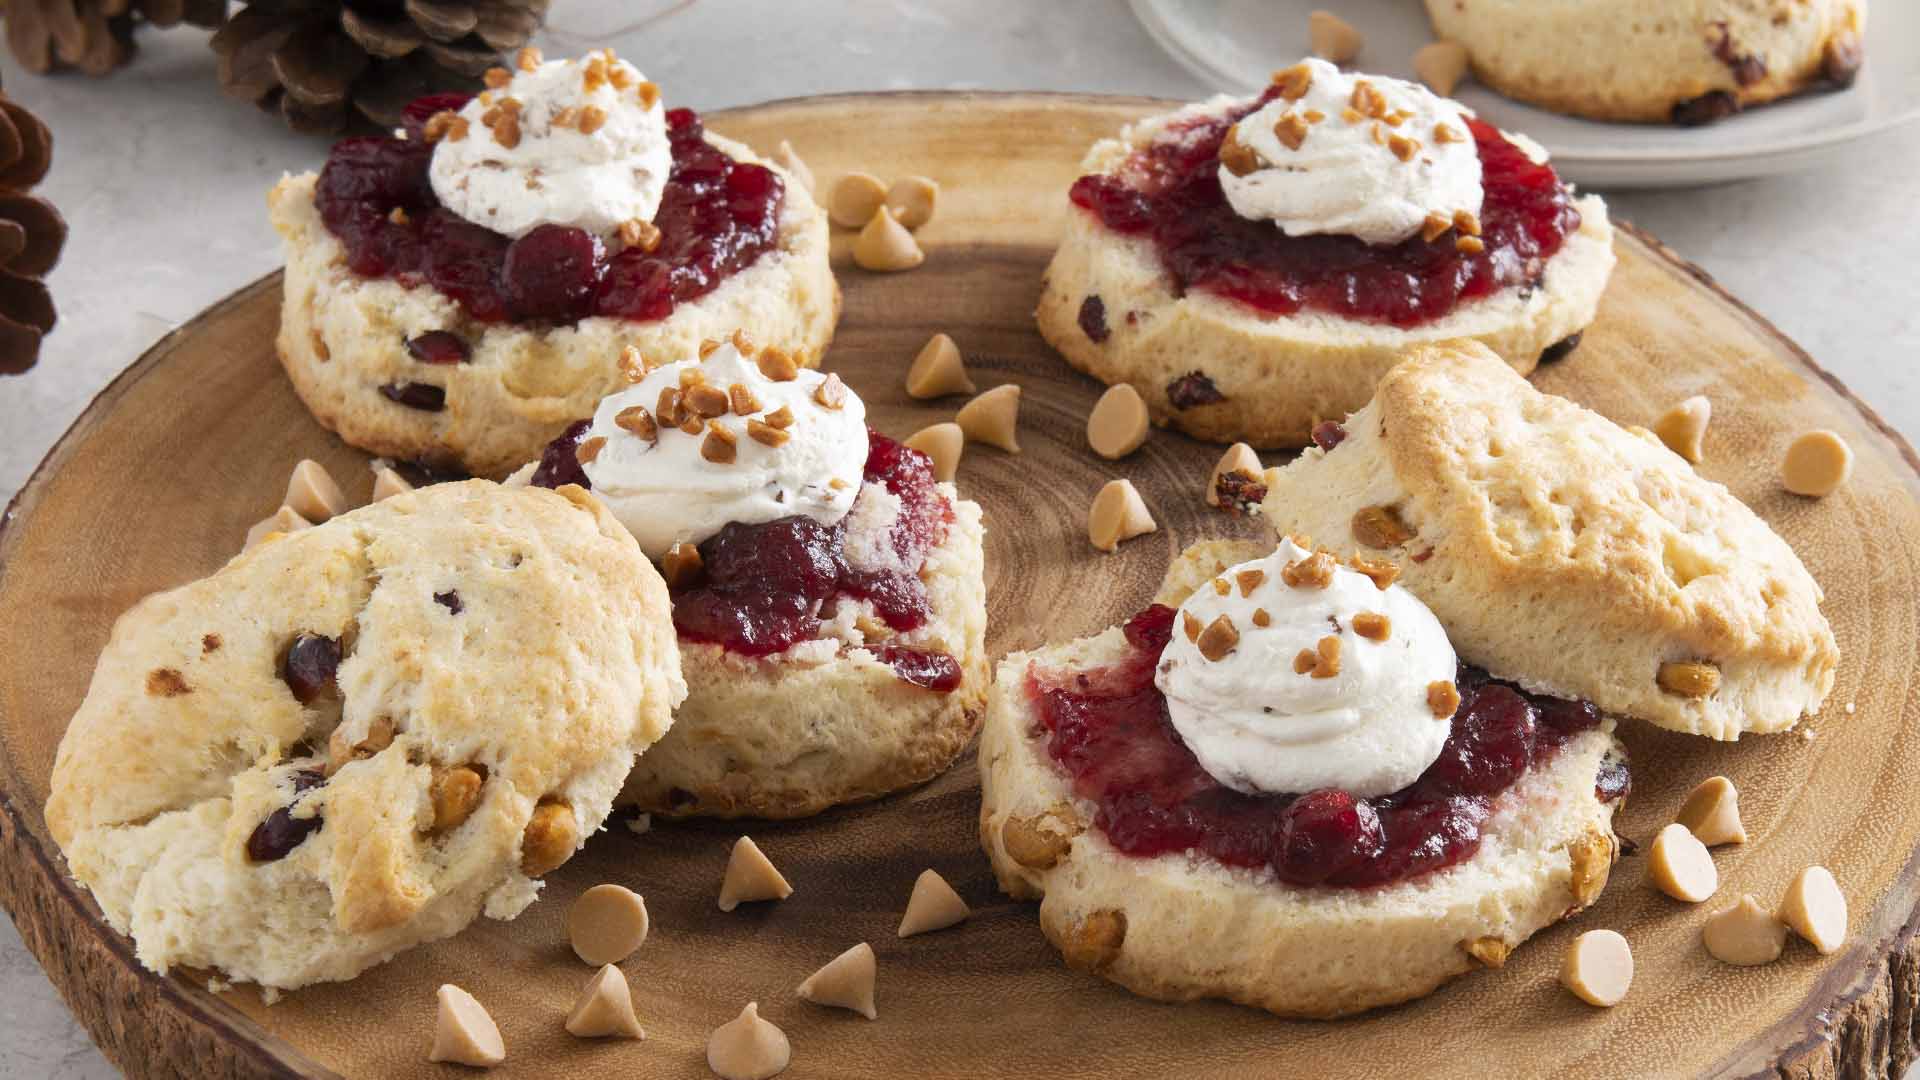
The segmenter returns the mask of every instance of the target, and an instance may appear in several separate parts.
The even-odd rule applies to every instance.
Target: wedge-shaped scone
[[[1823,592],[1789,546],[1747,506],[1651,437],[1637,436],[1573,402],[1539,392],[1481,346],[1460,344],[1419,350],[1384,378],[1373,401],[1345,421],[1345,437],[1333,450],[1310,449],[1288,467],[1269,473],[1264,511],[1280,534],[1303,534],[1338,553],[1384,557],[1401,564],[1400,582],[1434,610],[1463,657],[1534,690],[1592,701],[1604,711],[1722,740],[1787,729],[1818,708],[1833,685],[1839,651],[1819,605]]]
[[[204,967],[273,989],[347,979],[409,947],[456,933],[478,914],[511,919],[537,896],[540,876],[566,860],[603,822],[635,755],[661,737],[684,690],[664,585],[628,533],[581,489],[517,490],[475,480],[398,494],[310,529],[265,540],[207,578],[145,599],[119,619],[56,758],[46,819],[72,870],[149,968]]]

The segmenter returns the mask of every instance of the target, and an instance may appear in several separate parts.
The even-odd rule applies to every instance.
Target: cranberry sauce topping
[[[1451,232],[1430,243],[1417,235],[1397,245],[1376,247],[1350,236],[1286,237],[1270,221],[1242,219],[1227,202],[1218,180],[1219,150],[1229,126],[1271,100],[1279,90],[1272,88],[1258,100],[1217,117],[1201,117],[1178,124],[1134,154],[1118,173],[1081,176],[1071,188],[1071,199],[1118,233],[1150,236],[1165,267],[1182,287],[1206,289],[1278,316],[1309,308],[1360,319],[1410,327],[1441,318],[1463,301],[1538,280],[1545,262],[1581,223],[1552,167],[1535,163],[1490,125],[1469,119],[1483,168],[1484,202],[1480,215],[1484,250],[1471,255],[1457,250]]]
[[[1118,665],[1085,671],[1032,671],[1028,681],[1052,758],[1071,777],[1076,795],[1097,803],[1095,824],[1120,851],[1143,856],[1197,849],[1228,865],[1271,868],[1281,880],[1300,885],[1369,886],[1392,884],[1464,861],[1477,851],[1492,802],[1530,767],[1549,758],[1576,734],[1598,727],[1601,717],[1594,705],[1526,693],[1464,665],[1456,678],[1462,698],[1440,758],[1411,786],[1386,796],[1362,800],[1333,788],[1293,795],[1247,796],[1222,786],[1201,768],[1170,722],[1164,698],[1154,686],[1154,670],[1173,630],[1174,610],[1156,605],[1138,614],[1124,629],[1134,654]],[[1626,791],[1625,762],[1609,759],[1595,779],[1600,798],[1617,798]]]
[[[291,812],[306,792],[325,783],[325,774],[319,769],[308,769],[290,774],[295,795],[288,805],[276,809],[255,828],[246,841],[247,857],[254,862],[270,862],[283,858],[324,824],[319,814],[296,819]]]
[[[650,252],[634,246],[615,251],[580,229],[544,225],[516,241],[465,221],[440,205],[427,178],[433,148],[423,134],[425,119],[440,109],[459,108],[467,100],[461,95],[437,95],[407,109],[407,139],[376,136],[349,138],[335,145],[319,178],[316,203],[326,227],[346,247],[348,267],[364,277],[392,277],[410,287],[428,283],[460,304],[470,316],[485,322],[539,320],[565,323],[596,315],[644,321],[666,318],[678,304],[700,297],[775,246],[785,186],[777,174],[761,165],[736,162],[704,141],[702,121],[689,109],[666,113],[674,165],[653,223],[661,232],[660,243]]]

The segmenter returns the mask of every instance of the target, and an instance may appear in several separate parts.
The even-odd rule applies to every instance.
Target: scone
[[[1497,967],[1531,934],[1592,904],[1604,889],[1618,848],[1611,823],[1630,781],[1612,723],[1589,704],[1528,694],[1456,659],[1441,628],[1416,598],[1388,582],[1390,564],[1347,567],[1287,542],[1269,556],[1257,544],[1200,545],[1175,562],[1155,606],[1100,636],[1006,658],[1000,665],[981,739],[981,839],[1002,889],[1017,899],[1038,899],[1041,929],[1072,967],[1099,974],[1143,995],[1173,1002],[1217,996],[1291,1017],[1330,1018],[1413,999],[1476,967]]]
[[[1549,351],[1562,356],[1593,318],[1615,261],[1606,207],[1597,196],[1575,197],[1532,142],[1500,131],[1421,87],[1393,79],[1344,73],[1322,61],[1310,60],[1275,74],[1275,83],[1253,100],[1220,97],[1141,122],[1094,146],[1083,162],[1063,240],[1046,273],[1037,319],[1041,333],[1073,366],[1109,384],[1129,383],[1143,396],[1155,421],[1211,441],[1245,441],[1259,448],[1304,446],[1316,422],[1342,417],[1367,402],[1377,381],[1409,347],[1465,337],[1486,343],[1524,375]]]
[[[797,369],[780,353],[756,349],[741,336],[649,372],[572,427],[521,477],[535,484],[577,483],[599,495],[665,569],[689,692],[669,733],[631,774],[622,800],[668,816],[791,818],[874,797],[928,780],[947,768],[976,732],[988,683],[982,513],[949,483],[935,483],[927,457],[865,427],[863,403],[834,376]]]
[[[536,898],[542,876],[562,863],[602,824],[635,756],[662,735],[684,690],[662,582],[623,528],[584,492],[512,490],[480,480],[410,491],[247,550],[211,577],[146,598],[119,619],[57,754],[45,818],[72,871],[153,971],[196,966],[276,990],[349,978],[409,947],[455,934],[478,915],[510,920]]]
[[[1823,85],[1850,86],[1862,62],[1866,0],[1707,0],[1681,5],[1649,0],[1425,0],[1437,36],[1467,47],[1476,79],[1511,98],[1552,110],[1600,120],[1700,124],[1722,119],[1747,106],[1769,102]]]
[[[1304,534],[1335,550],[1393,559],[1402,565],[1401,582],[1437,612],[1465,656],[1541,692],[1583,697],[1607,711],[1722,740],[1787,729],[1818,709],[1832,687],[1839,658],[1834,636],[1818,606],[1824,594],[1788,544],[1720,484],[1707,480],[1650,434],[1628,432],[1588,409],[1536,390],[1477,345],[1425,349],[1389,374],[1372,403],[1346,420],[1340,432],[1283,469],[1270,471],[1263,510],[1279,532]]]
[[[619,360],[629,347],[643,357],[674,355],[745,326],[804,365],[815,365],[832,336],[841,298],[829,266],[826,216],[791,172],[707,131],[691,109],[663,110],[657,89],[630,66],[597,52],[578,61],[526,62],[477,99],[443,95],[416,102],[397,137],[348,138],[335,146],[322,172],[283,179],[269,197],[272,222],[285,241],[284,304],[277,351],[296,389],[317,420],[355,446],[401,460],[421,459],[497,478],[538,453],[560,430],[622,384]]]

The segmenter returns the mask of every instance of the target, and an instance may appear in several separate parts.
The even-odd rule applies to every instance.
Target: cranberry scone
[[[1402,583],[1435,610],[1466,654],[1487,658],[1493,672],[1539,691],[1585,698],[1607,711],[1720,740],[1787,729],[1818,710],[1833,685],[1840,653],[1820,605],[1823,591],[1787,543],[1724,486],[1706,479],[1651,434],[1630,432],[1574,402],[1539,392],[1482,348],[1469,343],[1421,350],[1387,375],[1373,400],[1286,468],[1269,471],[1263,511],[1279,532],[1307,534],[1334,550],[1399,561]]]
[[[1682,5],[1653,0],[1425,0],[1436,35],[1466,47],[1477,79],[1508,97],[1555,111],[1600,120],[1698,125],[1722,119],[1748,106],[1769,102],[1822,86],[1850,86],[1863,60],[1866,0],[1708,0]]]
[[[792,173],[707,130],[693,110],[663,108],[657,87],[609,51],[544,63],[528,50],[513,73],[497,68],[480,96],[438,95],[415,102],[395,135],[350,138],[335,145],[322,172],[282,179],[268,201],[287,254],[279,355],[298,393],[318,420],[353,445],[397,459],[427,461],[497,478],[533,456],[562,429],[619,387],[622,351],[673,356],[746,325],[804,366],[815,365],[833,333],[841,298],[829,266],[826,216]]]
[[[119,619],[57,754],[45,818],[72,871],[153,971],[195,966],[274,990],[347,979],[407,948],[455,934],[480,914],[510,920],[535,899],[542,881],[602,825],[635,756],[661,737],[684,690],[664,585],[626,531],[582,490],[514,490],[477,480],[415,490],[251,547],[208,578],[146,598]]]
[[[1532,694],[1457,655],[1439,619],[1393,579],[1392,563],[1361,560],[1351,565],[1288,541],[1264,556],[1256,545],[1201,545],[1177,560],[1157,601],[1122,626],[1088,639],[1009,657],[1000,664],[981,738],[981,839],[1003,891],[1039,902],[1040,926],[1071,966],[1100,974],[1144,996],[1175,1001],[1217,996],[1292,1017],[1330,1018],[1413,999],[1478,966],[1498,967],[1531,934],[1592,904],[1604,888],[1618,849],[1611,822],[1631,783],[1612,722],[1589,703]]]
[[[796,368],[788,354],[754,346],[739,335],[647,371],[564,432],[522,476],[534,485],[576,484],[598,495],[665,570],[689,693],[669,733],[631,774],[622,800],[668,816],[791,818],[882,795],[930,779],[949,766],[977,730],[988,682],[982,524],[979,507],[933,477],[928,457],[866,427],[864,403],[834,375]]]
[[[1534,143],[1500,131],[1417,84],[1343,71],[1310,59],[1278,73],[1269,88],[1253,99],[1217,98],[1142,121],[1093,147],[1074,186],[1065,236],[1047,272],[1036,318],[1043,337],[1075,367],[1109,384],[1129,383],[1143,396],[1155,421],[1212,441],[1244,441],[1260,448],[1304,446],[1315,422],[1342,417],[1365,403],[1380,378],[1409,346],[1460,338],[1482,340],[1526,375],[1549,349],[1562,355],[1591,321],[1614,264],[1611,227],[1600,198],[1574,195]]]

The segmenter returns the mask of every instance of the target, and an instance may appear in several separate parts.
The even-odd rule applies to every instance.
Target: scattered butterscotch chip
[[[1422,239],[1430,244],[1446,233],[1454,226],[1451,219],[1436,212],[1428,214],[1422,225],[1421,232]]]
[[[1477,237],[1482,236],[1482,227],[1478,218],[1473,212],[1462,209],[1455,212],[1452,219],[1453,227],[1463,235]]]
[[[410,224],[411,220],[404,207],[395,206],[389,214],[388,218],[391,223],[396,225],[403,226]]]
[[[1478,237],[1466,235],[1456,236],[1455,247],[1459,252],[1471,255],[1483,253],[1485,249],[1484,241]]]
[[[750,837],[743,835],[733,844],[719,894],[718,905],[721,911],[730,912],[743,902],[781,900],[791,895],[793,888]]]
[[[1333,580],[1337,564],[1331,553],[1320,551],[1288,564],[1281,570],[1282,581],[1291,588],[1327,588]]]
[[[649,915],[643,899],[640,895],[618,884],[606,883],[590,888],[574,901],[567,914],[567,934],[573,950],[582,961],[592,965],[617,964],[631,955],[644,943],[650,928]]]
[[[588,464],[595,460],[606,445],[608,440],[603,436],[596,436],[582,441],[576,449],[576,460],[583,465]]]
[[[485,778],[480,766],[464,765],[449,767],[435,765],[432,770],[429,786],[429,797],[433,813],[433,821],[429,831],[434,834],[443,834],[462,825],[478,805]]]
[[[292,469],[282,506],[288,507],[310,522],[317,524],[346,511],[349,507],[344,494],[326,469],[317,462],[310,459],[303,459]]]
[[[1020,452],[1017,433],[1021,386],[1010,383],[995,387],[976,396],[958,410],[955,420],[966,434],[969,441],[982,443],[1016,454]]]
[[[1722,962],[1739,966],[1755,966],[1777,960],[1783,951],[1788,928],[1761,905],[1753,894],[1744,894],[1734,906],[1715,913],[1704,923],[1702,936],[1707,952]]]
[[[839,410],[844,406],[848,392],[838,374],[829,372],[821,383],[817,385],[812,395],[812,400],[823,408],[830,410]]]
[[[437,991],[437,1014],[434,1039],[429,1056],[429,1062],[452,1063],[483,1068],[493,1066],[505,1060],[505,1046],[497,1026],[485,1008],[466,991],[452,984],[442,984]]]
[[[772,160],[783,168],[792,176],[810,193],[815,190],[815,179],[811,170],[797,153],[788,140],[782,139],[772,155]]]
[[[906,390],[911,397],[924,400],[956,393],[974,393],[976,388],[965,369],[960,352],[951,337],[944,333],[936,333],[923,347],[910,366],[906,378]]]
[[[1457,710],[1461,702],[1461,697],[1455,684],[1451,681],[1439,680],[1429,683],[1427,693],[1427,702],[1435,717],[1442,720],[1451,718]]]
[[[622,409],[614,416],[614,421],[617,426],[640,439],[649,443],[657,443],[658,429],[653,417],[644,406],[634,405]]]
[[[667,386],[662,388],[656,400],[654,414],[658,423],[668,427],[678,427],[682,420],[681,391],[677,386]]]
[[[1726,776],[1714,776],[1698,784],[1688,796],[1676,816],[1676,822],[1684,826],[1705,845],[1744,844],[1747,837],[1738,809],[1737,790]]]
[[[617,361],[618,368],[623,378],[627,383],[632,384],[643,381],[651,369],[644,356],[636,346],[628,345],[623,347]]]
[[[1088,531],[1090,541],[1096,549],[1105,552],[1114,552],[1122,541],[1157,531],[1157,526],[1143,500],[1129,479],[1115,479],[1104,485],[1094,499],[1089,510]]]
[[[1211,583],[1217,595],[1222,596],[1226,596],[1230,594],[1231,590],[1231,586],[1225,578],[1213,578]]]
[[[521,72],[533,72],[540,66],[543,60],[543,55],[539,47],[527,46],[518,50],[515,60],[516,66]]]
[[[791,436],[788,431],[773,426],[756,418],[747,420],[746,429],[749,436],[755,441],[772,448],[778,448],[786,444]]]
[[[930,868],[923,871],[916,880],[901,922],[898,929],[898,936],[902,938],[951,927],[965,920],[970,914],[969,907],[940,874]]]
[[[1300,113],[1288,112],[1275,122],[1273,129],[1275,136],[1283,145],[1292,150],[1300,149],[1311,130],[1305,118]]]
[[[1570,946],[1564,958],[1560,976],[1561,984],[1582,1000],[1599,1007],[1610,1007],[1622,1001],[1633,980],[1634,966],[1631,950],[1625,938],[1614,930],[1598,929],[1581,933]]]
[[[1422,145],[1416,140],[1396,134],[1389,136],[1387,143],[1389,149],[1401,162],[1410,162],[1418,153]]]
[[[908,230],[884,207],[875,210],[857,237],[852,250],[854,262],[863,269],[879,272],[896,272],[916,268],[924,262],[925,254]]]
[[[670,588],[677,589],[686,587],[694,583],[703,571],[703,560],[697,547],[690,543],[678,542],[671,547],[662,559],[662,572],[664,580]]]
[[[635,87],[637,99],[644,109],[651,110],[660,100],[661,92],[657,84],[649,80],[642,81]]]
[[[937,204],[939,185],[927,177],[911,176],[896,180],[889,187],[885,196],[885,206],[903,226],[910,230],[917,230],[931,220]]]
[[[391,467],[382,467],[376,471],[370,501],[377,502],[389,497],[413,490],[413,486]]]
[[[1461,944],[1461,948],[1482,965],[1488,968],[1497,969],[1502,968],[1513,948],[1497,936],[1483,936]]]
[[[1234,579],[1239,586],[1242,598],[1250,596],[1253,590],[1259,587],[1266,580],[1266,572],[1262,569],[1256,567],[1237,572]]]
[[[1196,643],[1203,629],[1203,625],[1197,617],[1190,612],[1182,611],[1184,633],[1188,640]]]
[[[1443,123],[1437,123],[1433,131],[1434,141],[1439,144],[1448,144],[1466,141],[1466,134],[1457,128]]]
[[[1331,12],[1324,10],[1313,10],[1309,16],[1309,35],[1312,52],[1318,57],[1340,64],[1353,60],[1361,50],[1364,40],[1360,32],[1348,22]]]
[[[1391,625],[1389,616],[1382,613],[1362,612],[1352,616],[1352,626],[1356,634],[1364,638],[1375,641],[1386,641],[1390,635]]]
[[[1256,627],[1264,628],[1271,625],[1271,615],[1265,608],[1256,608],[1251,616],[1251,620]]]
[[[1257,482],[1264,474],[1264,469],[1256,453],[1247,443],[1234,443],[1219,459],[1208,478],[1205,496],[1207,505],[1216,507],[1221,505],[1219,494],[1220,480],[1223,475],[1238,474]]]
[[[715,1029],[708,1039],[707,1058],[710,1069],[723,1080],[767,1080],[785,1070],[791,1059],[791,1045],[783,1031],[758,1015],[757,1003],[750,1002],[736,1018]]]
[[[1698,464],[1703,460],[1703,440],[1711,416],[1711,402],[1706,396],[1696,395],[1684,400],[1669,409],[1654,423],[1652,430],[1661,442],[1689,463]]]
[[[1649,883],[1673,898],[1690,903],[1698,903],[1712,896],[1718,887],[1717,869],[1705,845],[1691,833],[1685,825],[1674,823],[1663,828],[1651,846],[1647,868]]]
[[[1355,571],[1368,577],[1375,584],[1377,589],[1384,591],[1394,583],[1400,573],[1398,565],[1388,560],[1377,560],[1356,553],[1349,558],[1349,564]]]
[[[682,396],[682,403],[695,415],[704,419],[722,416],[728,412],[730,405],[729,393],[717,386],[699,382],[685,387]]]
[[[683,395],[688,391],[697,386],[705,385],[707,380],[705,372],[698,368],[685,368],[680,371],[677,379],[678,385]]]
[[[1350,96],[1350,105],[1364,116],[1376,119],[1383,117],[1387,111],[1387,103],[1383,94],[1369,81],[1361,79],[1356,81],[1355,87]]]
[[[1254,150],[1239,138],[1238,123],[1227,130],[1218,153],[1218,157],[1222,165],[1233,175],[1238,177],[1248,175],[1258,170],[1262,164],[1262,160]]]
[[[1302,649],[1297,653],[1293,663],[1293,672],[1298,675],[1306,675],[1312,672],[1318,664],[1318,655],[1314,649]]]
[[[833,186],[828,195],[827,205],[829,216],[833,223],[848,228],[862,228],[886,205],[887,189],[877,177],[865,172],[854,172],[842,176]]]
[[[484,85],[490,89],[496,90],[503,89],[511,82],[512,74],[505,68],[496,66],[488,69],[483,76]]]
[[[731,464],[736,461],[738,450],[738,437],[718,420],[709,420],[707,426],[706,434],[701,444],[701,455],[705,460],[718,464]]]
[[[790,428],[794,421],[790,407],[783,405],[781,407],[765,415],[765,420],[768,426],[783,430]]]
[[[243,550],[250,549],[267,538],[312,527],[312,523],[290,508],[282,505],[274,514],[252,526],[246,534]]]
[[[537,804],[523,834],[521,849],[521,870],[527,877],[538,878],[564,864],[579,846],[578,822],[569,803],[562,798],[548,797]]]
[[[943,422],[922,429],[905,440],[903,445],[925,454],[931,459],[934,477],[937,481],[952,482],[963,453],[965,434],[957,423]]]
[[[1098,400],[1087,420],[1087,436],[1090,447],[1100,456],[1109,460],[1117,460],[1130,454],[1144,443],[1150,430],[1150,420],[1146,404],[1136,389],[1126,382],[1112,385]]]
[[[1279,88],[1280,96],[1285,100],[1296,101],[1305,96],[1312,83],[1312,69],[1302,62],[1288,68],[1275,71],[1272,76],[1272,83]]]
[[[641,1039],[646,1037],[634,1012],[629,985],[623,973],[609,961],[602,965],[586,984],[566,1020],[565,1027],[570,1034],[584,1038],[615,1037]]]
[[[869,944],[863,942],[844,951],[804,980],[796,990],[802,1000],[827,1006],[848,1009],[871,1020],[878,1019],[875,1005],[876,961],[875,953]]]
[[[758,354],[756,364],[763,375],[769,379],[777,382],[792,381],[797,377],[800,366],[794,357],[783,349],[770,347]]]
[[[657,251],[663,239],[663,232],[651,222],[640,219],[632,219],[622,223],[619,229],[619,235],[623,244],[646,253]]]
[[[1318,679],[1329,679],[1337,676],[1341,669],[1341,639],[1335,635],[1328,635],[1321,638],[1316,645],[1316,663],[1311,673],[1312,677]]]
[[[1782,464],[1783,483],[1788,491],[1802,496],[1823,497],[1835,491],[1849,479],[1853,465],[1853,453],[1848,443],[1837,433],[1822,429],[1807,432],[1796,438],[1789,446]]]
[[[728,397],[733,412],[742,416],[747,416],[761,411],[763,406],[751,389],[743,383],[732,383],[728,390]]]
[[[1711,696],[1718,688],[1720,680],[1720,670],[1712,663],[1691,661],[1683,662],[1662,662],[1656,673],[1656,684],[1666,692],[1688,698],[1705,698]]]
[[[1239,641],[1239,634],[1230,617],[1223,613],[1207,625],[1198,638],[1196,646],[1201,655],[1209,661],[1217,662],[1223,660],[1235,650]]]
[[[1352,517],[1350,525],[1354,538],[1360,543],[1370,548],[1387,549],[1401,545],[1414,537],[1414,531],[1405,524],[1394,507],[1383,505],[1374,505],[1361,508]]]
[[[1847,936],[1848,916],[1847,902],[1831,872],[1822,866],[1807,866],[1793,880],[1782,899],[1778,912],[1778,919],[1822,954],[1831,954],[1840,948]]]

